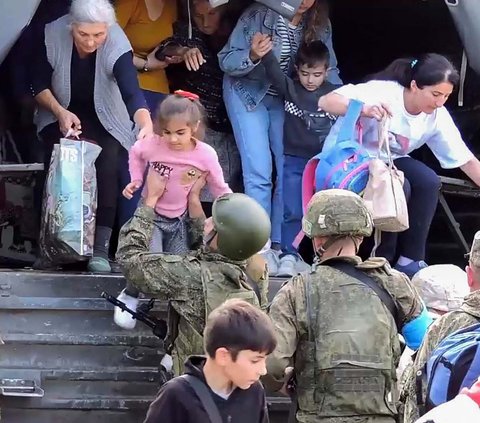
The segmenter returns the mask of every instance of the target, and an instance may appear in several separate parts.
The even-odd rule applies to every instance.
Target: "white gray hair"
[[[116,23],[116,17],[114,8],[109,0],[72,0],[69,15],[70,15],[71,23],[104,23],[110,26]]]

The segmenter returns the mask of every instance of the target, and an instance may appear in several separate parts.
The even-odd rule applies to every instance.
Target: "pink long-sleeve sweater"
[[[223,172],[219,163],[217,154],[213,148],[204,142],[198,141],[194,149],[189,151],[169,150],[167,142],[157,135],[148,138],[137,141],[131,149],[129,155],[129,168],[131,181],[143,181],[146,168],[150,164],[159,169],[163,170],[169,177],[166,187],[166,191],[156,204],[155,211],[160,215],[171,218],[179,217],[187,210],[189,193],[196,180],[205,172],[209,172],[207,178],[207,185],[215,198],[223,194],[232,192],[224,179]]]

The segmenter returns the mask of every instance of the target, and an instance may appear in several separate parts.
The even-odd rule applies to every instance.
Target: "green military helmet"
[[[245,194],[235,193],[224,195],[216,199],[213,205],[212,212],[213,222],[218,236],[217,243],[219,252],[223,255],[233,260],[245,260],[257,253],[264,247],[270,237],[271,225],[269,217],[265,210],[254,200]]]
[[[373,222],[371,214],[362,198],[356,194],[350,191],[338,189],[331,189],[318,192],[313,196],[308,205],[307,211],[302,220],[302,227],[303,231],[309,238],[325,236],[370,236],[373,230]]]

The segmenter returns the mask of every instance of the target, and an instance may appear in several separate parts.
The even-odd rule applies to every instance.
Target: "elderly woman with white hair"
[[[110,272],[111,268],[108,259],[109,243],[115,219],[120,186],[118,178],[122,148],[129,149],[137,139],[153,134],[153,126],[144,97],[139,87],[136,70],[132,63],[133,55],[130,43],[116,21],[114,9],[108,0],[73,0],[68,14],[47,25],[34,60],[34,72],[32,76],[32,90],[39,107],[36,119],[37,131],[45,146],[45,165],[49,165],[54,144],[68,133],[81,131],[84,138],[94,140],[103,149],[96,162],[98,190],[98,202],[94,254],[89,263],[89,270],[95,272]]]

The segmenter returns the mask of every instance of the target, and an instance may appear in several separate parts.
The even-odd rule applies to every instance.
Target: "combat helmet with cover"
[[[307,207],[307,211],[302,220],[302,228],[304,233],[310,238],[328,236],[341,237],[346,236],[369,237],[373,230],[373,222],[372,217],[362,198],[356,194],[350,191],[337,189],[331,189],[317,192],[311,199]]]
[[[216,199],[213,205],[212,214],[215,230],[218,235],[217,243],[219,252],[223,255],[233,260],[245,260],[252,256],[261,250],[270,237],[271,227],[269,216],[260,204],[250,197],[244,194],[236,193],[224,195]]]

